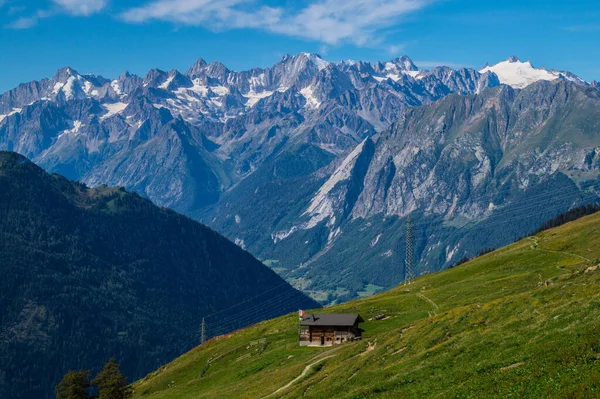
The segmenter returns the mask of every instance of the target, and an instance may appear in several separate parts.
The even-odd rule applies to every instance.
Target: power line
[[[413,258],[414,256],[414,240],[415,236],[414,231],[415,228],[422,228],[431,236],[438,233],[447,233],[452,236],[458,234],[462,231],[472,228],[488,228],[494,226],[503,225],[526,218],[530,218],[544,214],[551,214],[562,210],[569,209],[586,198],[590,201],[597,201],[599,196],[589,193],[586,195],[579,191],[579,198],[573,198],[574,201],[569,204],[560,202],[570,198],[574,194],[571,187],[565,187],[560,189],[536,194],[517,202],[518,206],[511,206],[500,210],[500,214],[493,214],[488,218],[481,222],[476,222],[472,221],[462,226],[458,227],[445,226],[440,223],[436,226],[436,221],[432,220],[415,222],[411,220],[413,234]],[[317,265],[322,268],[328,266],[338,264],[338,259],[331,259]],[[345,267],[350,270],[353,265],[366,261],[362,257]],[[527,216],[516,215],[509,215],[518,212],[522,212],[525,211],[530,211]],[[508,215],[502,217],[502,212],[508,213]],[[594,182],[589,182],[591,186]]]
[[[205,339],[229,333],[238,329],[257,323],[265,318],[261,316],[267,309],[270,314],[276,313],[276,309],[281,309],[282,305],[290,305],[298,300],[305,298],[305,294],[298,290],[292,289],[272,296],[232,314],[227,314],[217,322],[211,323],[210,334],[205,330]],[[565,207],[565,203],[558,206],[549,207],[548,196],[546,193],[545,199],[535,200],[532,204],[521,205],[515,208],[527,209],[534,208],[540,209],[537,214],[550,212]],[[413,245],[414,235],[414,226],[420,223],[414,223],[409,215],[410,223],[407,219],[407,260],[411,258],[408,252],[412,252],[413,261],[412,278],[407,281],[414,281],[414,249]],[[251,298],[240,302],[203,318],[204,322],[204,327],[206,330],[206,318],[212,317],[254,300],[273,291],[288,283],[285,282]],[[486,224],[485,227],[509,223],[515,220],[522,219],[521,215],[502,219]],[[186,349],[189,345],[193,345],[193,339],[182,342],[182,346]],[[562,199],[563,195],[551,197],[550,203]],[[350,267],[365,261],[361,259],[357,259]],[[442,226],[438,226],[431,231],[436,231],[446,229]],[[467,225],[456,229],[455,232],[467,228]],[[564,190],[555,190],[555,192],[563,192]],[[531,198],[526,201],[524,203],[530,202]],[[543,203],[545,207],[540,207]],[[177,351],[177,347],[172,350]]]

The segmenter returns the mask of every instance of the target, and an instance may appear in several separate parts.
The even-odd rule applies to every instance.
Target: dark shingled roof
[[[357,322],[364,322],[360,315],[356,314],[308,314],[303,320],[300,324],[303,326],[353,326]]]

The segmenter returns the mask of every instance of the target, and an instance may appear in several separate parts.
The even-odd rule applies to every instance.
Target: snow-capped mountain
[[[512,56],[505,61],[496,64],[492,66],[487,65],[478,72],[483,73],[490,72],[496,74],[502,84],[510,85],[515,88],[523,88],[531,84],[541,80],[552,81],[560,78],[584,85],[589,85],[584,80],[569,72],[553,70],[548,70],[544,68],[534,68],[530,61],[522,62],[515,56]]]
[[[509,98],[519,98],[519,93],[547,82],[558,88],[563,83],[597,92],[597,83],[588,84],[571,73],[537,69],[514,58],[481,70],[438,67],[431,70],[420,69],[406,56],[383,62],[346,61],[330,63],[316,54],[302,53],[293,56],[287,55],[271,67],[234,72],[221,63],[198,60],[185,72],[153,69],[143,77],[125,73],[114,79],[81,74],[71,68],[60,69],[52,78],[22,84],[0,96],[0,148],[21,153],[46,169],[95,185],[119,185],[135,191],[161,205],[168,206],[203,220],[263,259],[277,259],[291,270],[321,256],[322,251],[347,236],[347,228],[338,224],[349,217],[369,220],[390,213],[397,216],[420,209],[430,198],[419,197],[418,208],[405,207],[402,183],[392,195],[384,188],[399,171],[403,161],[420,148],[402,149],[402,155],[380,151],[384,167],[377,170],[380,188],[385,196],[374,195],[372,204],[355,197],[367,189],[363,180],[386,129],[417,107],[434,104],[446,98],[483,98],[495,89]],[[461,119],[468,115],[453,108],[438,109],[423,115],[440,121],[452,114]],[[419,189],[436,191],[450,176],[434,178]],[[426,165],[434,160],[425,159],[419,168],[407,169],[412,173],[438,173]],[[492,101],[485,104],[500,115],[510,112],[512,101],[499,108]],[[446,132],[449,123],[427,127]],[[340,182],[351,181],[352,186],[340,192]],[[452,160],[449,156],[444,167],[455,171]],[[451,107],[465,107],[471,103],[455,102]],[[296,286],[308,288],[310,284],[301,279]],[[491,167],[498,160],[488,155]],[[463,131],[467,125],[453,124]]]
[[[91,183],[121,184],[138,190],[163,205],[175,206],[186,212],[196,207],[186,197],[184,184],[170,184],[169,190],[153,184],[152,171],[133,173],[107,170],[119,159],[129,159],[132,152],[150,150],[150,144],[165,126],[181,126],[177,133],[194,132],[189,145],[209,163],[221,165],[216,191],[224,190],[255,171],[266,161],[290,148],[302,145],[314,146],[321,153],[318,157],[321,161],[310,170],[388,126],[409,107],[434,101],[452,92],[466,94],[499,84],[495,76],[467,69],[437,68],[431,71],[419,70],[407,56],[383,63],[353,62],[329,63],[316,54],[301,53],[294,56],[287,55],[271,67],[235,72],[218,62],[207,63],[200,58],[187,72],[151,70],[143,78],[126,73],[115,79],[80,74],[72,68],[61,69],[51,78],[20,85],[0,97],[0,148],[17,150],[49,169],[58,169],[70,177]],[[205,198],[216,198],[213,192]]]

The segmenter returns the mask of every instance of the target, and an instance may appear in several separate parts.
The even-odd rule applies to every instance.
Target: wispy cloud
[[[288,36],[317,41],[327,46],[334,46],[343,43],[384,48],[390,53],[398,54],[403,49],[403,45],[385,46],[386,35],[409,15],[439,0],[307,0],[299,6],[292,2],[284,2],[282,6],[267,6],[259,0],[148,0],[140,6],[126,9],[118,15],[121,20],[130,23],[143,23],[153,21],[166,21],[178,25],[200,26],[216,31],[236,29],[256,29]],[[15,29],[25,29],[34,26],[42,19],[63,13],[78,16],[87,16],[101,12],[107,8],[110,0],[47,0],[52,4],[48,9],[35,11],[32,15],[23,16],[6,26]],[[0,0],[0,5],[6,1]]]
[[[121,18],[127,22],[140,23],[155,20],[168,21],[180,24],[206,27],[215,30],[243,28],[253,28],[300,38],[315,40],[330,45],[348,42],[358,45],[379,44],[382,40],[382,31],[401,21],[403,17],[427,6],[436,0],[316,0],[301,8],[257,6],[255,0],[154,0],[140,7],[130,9],[121,14]]]
[[[38,10],[33,14],[26,16],[21,17],[10,23],[5,26],[10,29],[22,30],[23,29],[28,29],[34,26],[36,26],[41,19],[47,18],[53,15],[53,12],[45,10]]]
[[[67,12],[71,14],[76,15],[87,16],[98,12],[104,9],[108,5],[108,0],[52,0],[56,5],[62,8]]]
[[[8,8],[7,15],[11,16],[14,15],[18,14],[26,10],[26,7],[24,6],[12,6]]]
[[[29,15],[20,17],[5,26],[10,29],[27,29],[36,26],[40,20],[52,17],[58,14],[65,13],[76,16],[88,16],[100,12],[106,8],[109,0],[52,0],[52,5],[47,9],[40,9]],[[25,8],[22,6],[15,6],[10,8],[7,14],[11,15],[22,12]],[[7,4],[7,0],[0,0],[0,6]]]
[[[128,22],[139,23],[155,20],[169,21],[186,25],[194,25],[198,26],[205,25],[216,29],[257,27],[270,25],[276,23],[281,17],[281,9],[264,6],[254,9],[249,9],[248,5],[255,1],[247,0],[155,0],[141,7],[133,8],[126,11],[121,15],[122,19]]]
[[[563,30],[573,32],[595,32],[600,31],[600,24],[583,24],[579,25],[575,25],[563,27]]]
[[[387,51],[389,55],[393,57],[396,56],[400,55],[405,52],[404,51],[406,47],[406,44],[395,44],[388,46]]]

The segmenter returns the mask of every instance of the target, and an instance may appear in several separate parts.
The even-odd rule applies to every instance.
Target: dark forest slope
[[[118,358],[130,378],[137,378],[198,343],[202,317],[209,317],[209,334],[221,333],[304,307],[317,306],[249,254],[205,226],[168,210],[159,208],[141,197],[116,188],[90,188],[57,175],[50,175],[16,153],[0,152],[0,345],[0,398],[43,398],[52,396],[54,385],[68,368],[96,368],[113,355]],[[207,316],[225,310],[212,318]]]

